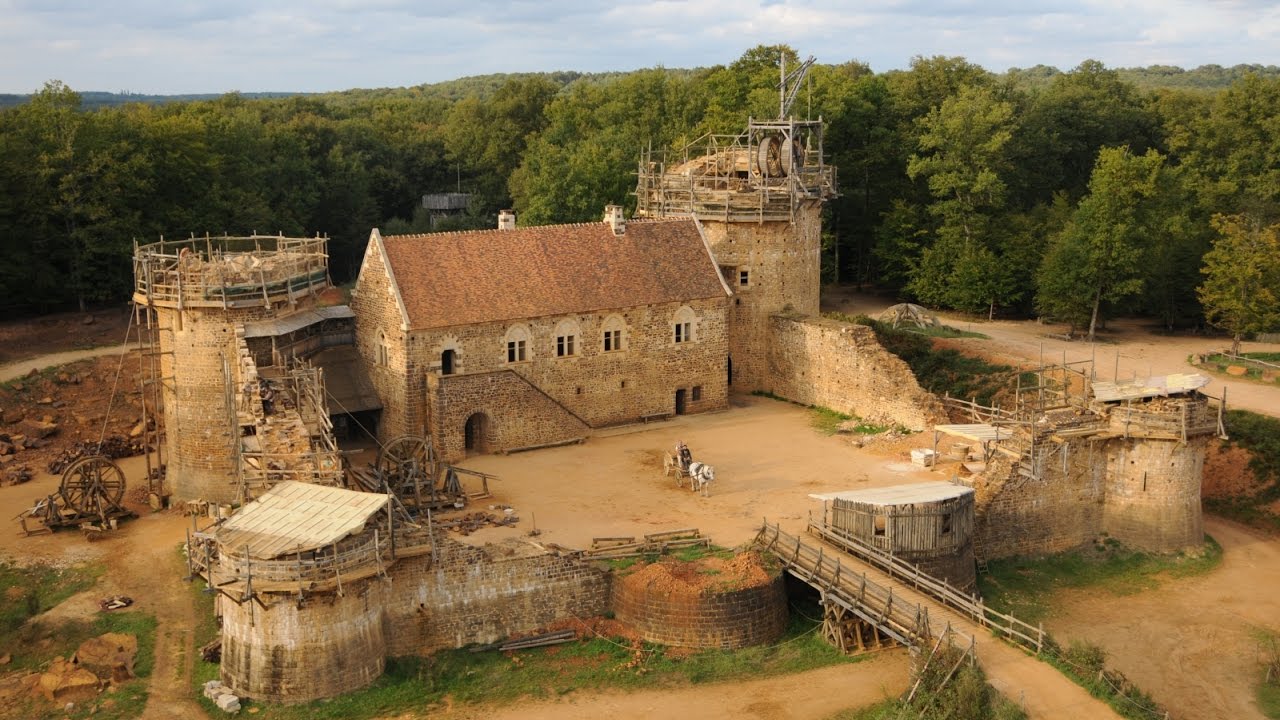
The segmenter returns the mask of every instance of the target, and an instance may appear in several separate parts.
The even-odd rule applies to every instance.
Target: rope
[[[103,424],[98,444],[98,452],[101,452],[102,445],[104,444],[112,409],[117,393],[125,357],[129,351],[127,344],[132,330],[135,313],[130,311],[128,324],[123,342],[124,346],[121,351],[106,411],[104,415]],[[145,396],[141,399],[145,403]]]

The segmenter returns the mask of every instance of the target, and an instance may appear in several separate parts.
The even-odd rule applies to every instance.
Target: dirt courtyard
[[[910,445],[929,442],[930,433],[856,449],[847,435],[824,436],[810,426],[810,410],[789,403],[760,397],[735,396],[728,412],[679,417],[673,421],[622,428],[593,437],[583,444],[509,455],[471,457],[459,465],[501,477],[489,485],[495,497],[482,503],[511,505],[522,520],[515,528],[489,528],[468,536],[472,543],[525,534],[535,526],[541,533],[536,540],[577,548],[589,548],[592,537],[636,535],[683,528],[697,528],[723,547],[749,542],[765,518],[792,531],[803,530],[808,512],[821,512],[821,504],[808,494],[942,478],[910,463],[906,456]],[[663,473],[662,455],[682,439],[692,450],[694,459],[714,466],[716,478],[707,497],[691,492],[687,481],[682,489]]]

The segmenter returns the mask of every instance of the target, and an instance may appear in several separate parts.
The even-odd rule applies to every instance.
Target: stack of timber
[[[634,536],[620,537],[608,537],[594,538],[590,549],[586,552],[586,556],[598,559],[614,559],[650,555],[660,555],[674,549],[699,546],[710,547],[710,539],[702,536],[697,528],[691,528],[658,533],[646,534],[640,542]]]

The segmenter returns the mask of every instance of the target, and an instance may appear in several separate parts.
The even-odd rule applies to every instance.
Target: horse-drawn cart
[[[680,440],[676,445],[674,454],[670,452],[664,454],[664,474],[669,477],[674,473],[678,488],[683,486],[685,478],[689,478],[691,490],[695,492],[701,492],[704,497],[709,496],[710,483],[714,480],[714,467],[701,462],[693,461],[691,452],[686,444]]]

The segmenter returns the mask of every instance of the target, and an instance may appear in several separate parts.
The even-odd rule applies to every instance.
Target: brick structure
[[[724,587],[710,585],[694,590],[679,582],[673,582],[663,566],[655,573],[645,572],[653,566],[646,566],[615,579],[612,592],[611,606],[618,620],[632,627],[647,641],[671,646],[697,648],[734,649],[775,642],[785,631],[788,620],[788,608],[783,575],[776,570],[754,583],[727,582]],[[659,565],[683,565],[679,561],[665,560]]]
[[[721,278],[698,223],[691,220],[625,222],[617,218],[599,223],[385,238],[373,231],[351,304],[357,317],[356,342],[384,407],[378,432],[381,440],[404,434],[429,435],[444,459],[456,459],[470,452],[510,451],[583,438],[590,429],[681,413],[727,408],[727,303],[730,293]]]

